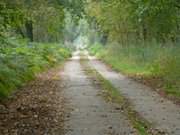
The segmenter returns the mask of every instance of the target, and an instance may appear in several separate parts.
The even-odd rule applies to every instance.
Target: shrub
[[[0,98],[6,97],[14,90],[26,82],[33,79],[34,78],[36,73],[41,71],[47,68],[55,65],[58,63],[63,61],[70,56],[70,54],[69,50],[65,48],[58,44],[53,44],[33,43],[29,44],[25,41],[19,40],[6,39],[7,42],[1,42],[2,46],[0,49]]]

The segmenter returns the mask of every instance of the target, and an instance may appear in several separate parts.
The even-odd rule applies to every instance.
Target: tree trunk
[[[25,37],[25,36],[24,32],[23,32],[21,27],[18,27],[16,31],[18,32],[16,33],[19,33],[24,39]]]
[[[32,43],[33,41],[33,24],[32,20],[30,20],[26,21],[26,25],[25,23],[27,37],[29,38]]]
[[[144,24],[143,25],[143,37],[144,43],[146,41],[147,37],[147,30]]]

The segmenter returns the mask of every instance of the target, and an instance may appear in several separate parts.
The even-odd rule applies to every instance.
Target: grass
[[[115,103],[119,104],[120,108],[121,109],[122,109],[124,113],[129,119],[134,127],[138,132],[141,135],[147,135],[152,134],[153,131],[152,128],[151,124],[141,117],[138,113],[133,110],[133,108],[125,97],[121,95],[121,94],[109,81],[104,78],[94,69],[90,68],[90,66],[88,66],[88,64],[87,60],[83,60],[85,59],[81,60],[81,64],[82,64],[87,75],[91,77],[93,81],[94,80],[97,80],[94,82],[98,82],[99,86],[103,89],[102,94],[106,101]],[[158,133],[155,134],[158,135]]]
[[[98,47],[101,45],[94,45],[89,48],[89,52],[90,51],[92,55],[96,55],[97,57],[101,59],[109,65],[114,69],[130,76],[137,78],[141,78],[148,81],[149,82],[151,86],[155,86],[156,88],[160,88],[164,90],[164,92],[168,95],[172,95],[177,98],[180,99],[180,52],[180,46],[176,45],[163,46],[159,44],[155,44],[141,45],[131,45],[123,47],[119,45],[115,44],[113,45],[109,45],[105,47]],[[157,86],[154,85],[157,84]],[[159,81],[158,83],[156,82]]]

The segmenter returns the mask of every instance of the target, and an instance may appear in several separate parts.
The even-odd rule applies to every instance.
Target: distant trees
[[[111,41],[115,41],[120,43],[125,44],[129,42],[150,41],[155,40],[162,43],[169,41],[173,42],[177,42],[179,40],[180,30],[180,7],[179,0],[110,0],[112,1],[104,0],[38,0],[1,0],[0,3],[0,35],[3,36],[7,34],[17,34],[17,33],[23,37],[29,38],[30,41],[47,41],[45,42],[57,41],[61,38],[63,38],[63,30],[65,26],[65,8],[72,16],[74,25],[77,25],[79,18],[86,18],[90,24],[91,28],[95,27],[93,28],[97,31],[102,34],[102,42]]]
[[[24,38],[28,38],[32,43],[32,41],[39,42],[50,42],[55,41],[62,40],[64,35],[63,35],[65,24],[65,11],[67,11],[73,16],[72,21],[77,25],[79,19],[83,16],[84,12],[84,5],[85,1],[83,0],[78,0],[74,1],[70,0],[12,0],[1,0],[0,3],[0,35],[3,36],[7,35],[16,36],[21,36]]]

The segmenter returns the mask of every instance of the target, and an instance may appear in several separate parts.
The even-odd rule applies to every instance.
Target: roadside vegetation
[[[56,65],[57,64],[62,62],[67,58],[70,56],[70,51],[62,46],[63,45],[48,43],[29,43],[29,45],[26,41],[18,40],[10,40],[9,38],[8,42],[4,43],[1,42],[0,57],[0,96],[1,98],[6,97],[14,90],[18,87],[21,86],[28,81],[33,79],[37,73]]]

